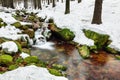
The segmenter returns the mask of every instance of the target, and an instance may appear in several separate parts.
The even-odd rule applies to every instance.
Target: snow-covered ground
[[[64,10],[65,4],[63,3],[57,3],[56,7],[55,8],[51,8],[51,6],[47,8],[43,8],[43,10],[35,10],[33,11],[39,12],[38,16],[43,16],[44,18],[47,14],[47,18],[54,18],[54,20],[58,27],[64,28],[66,27],[70,29],[74,32],[76,36],[74,40],[75,41],[80,43],[81,44],[93,45],[94,43],[93,41],[85,37],[84,32],[83,34],[82,29],[90,29],[94,31],[96,31],[100,33],[104,33],[110,35],[110,39],[113,41],[110,46],[115,48],[116,49],[120,50],[120,26],[120,8],[120,1],[118,0],[103,0],[103,4],[102,19],[103,23],[100,25],[91,24],[94,8],[94,6],[95,0],[82,0],[82,2],[78,4],[77,1],[71,1],[71,7],[70,14],[64,15],[65,8]],[[44,69],[33,66],[27,66],[29,67],[19,68],[16,70],[8,72],[2,75],[0,75],[0,80],[68,80],[64,78],[56,79],[56,77],[52,75],[51,75],[45,70]],[[14,22],[16,22],[16,20],[12,18],[10,14],[8,13],[0,12],[0,17],[2,17],[4,21],[10,24]],[[7,32],[3,34],[1,31],[5,30],[5,29],[5,28],[2,28],[0,30],[0,36],[1,38],[4,34],[8,35],[10,32],[11,36],[15,36],[11,34],[15,34],[16,36],[16,33],[11,33],[10,30],[14,31],[16,30],[16,32],[19,31],[13,28],[6,28],[7,30],[8,29],[10,29],[5,31]],[[15,38],[13,37],[12,37],[10,38]],[[46,46],[47,45],[43,46],[46,47]],[[54,79],[51,78],[55,77],[54,78]]]

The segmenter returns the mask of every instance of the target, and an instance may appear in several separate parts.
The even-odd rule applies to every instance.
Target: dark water
[[[32,55],[37,55],[42,60],[47,61],[52,64],[53,63],[57,63],[67,66],[68,68],[66,72],[69,75],[67,76],[69,80],[120,80],[120,61],[115,59],[114,56],[114,55],[109,54],[103,51],[100,51],[100,52],[96,54],[97,53],[92,53],[91,56],[91,58],[86,60],[82,59],[78,52],[77,51],[74,47],[74,46],[66,44],[62,45],[64,44],[59,44],[55,45],[55,47],[57,49],[50,51],[52,50],[47,50],[43,49],[35,48],[32,49]]]

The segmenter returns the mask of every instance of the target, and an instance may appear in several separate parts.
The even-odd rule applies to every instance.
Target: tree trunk
[[[24,0],[24,8],[27,9],[28,7],[28,0]]]
[[[42,9],[41,0],[38,0],[38,9]]]
[[[101,18],[102,16],[102,4],[103,0],[96,0],[95,3],[94,13],[93,17],[92,24],[101,24],[102,22]]]
[[[66,0],[65,10],[65,14],[69,14],[70,12],[70,0]]]
[[[80,1],[82,0],[78,0],[78,3],[82,2]]]
[[[36,10],[37,6],[37,0],[34,0],[34,7]]]
[[[48,5],[50,5],[50,0],[48,0]]]
[[[55,7],[55,0],[53,0],[52,4],[53,2],[52,7]]]

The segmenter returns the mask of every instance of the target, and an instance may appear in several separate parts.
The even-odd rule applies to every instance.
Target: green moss
[[[0,18],[0,23],[4,21],[2,20],[4,19]]]
[[[34,63],[38,63],[39,61],[38,57],[36,56],[28,56],[30,57],[26,57],[24,60],[24,62],[26,62],[28,64]]]
[[[18,57],[15,62],[17,64],[24,62],[23,58],[19,57]]]
[[[48,69],[50,73],[56,76],[63,76],[63,74],[59,71],[55,69]]]
[[[86,30],[84,29],[83,31],[86,37],[90,39],[94,40],[94,43],[97,47],[97,49],[102,49],[109,45],[111,42],[111,40],[109,40],[109,35],[105,34],[101,34],[90,30]]]
[[[66,71],[67,69],[68,68],[64,66],[59,64],[53,64],[52,67],[53,68],[57,70]]]
[[[20,43],[16,41],[14,41],[18,47],[18,52],[22,53],[20,52],[22,52],[22,47]]]
[[[85,45],[81,46],[78,46],[77,48],[80,55],[84,58],[89,58],[90,56],[90,52],[87,46]]]
[[[119,52],[113,48],[109,47],[105,47],[107,48],[105,50],[111,53],[116,54]]]
[[[13,70],[19,67],[17,66],[19,65],[10,65],[8,68],[8,70]]]
[[[17,27],[15,28],[21,28],[22,26],[20,22],[16,22],[10,25]]]
[[[0,64],[7,65],[11,64],[13,61],[13,57],[9,55],[1,55],[0,58]]]
[[[62,40],[67,41],[72,41],[73,40],[75,36],[73,32],[71,31],[69,31],[71,30],[66,28],[64,29],[63,29],[60,31],[59,32],[60,35]]]
[[[35,33],[33,29],[26,29],[28,30],[24,30],[23,33],[24,34],[29,34],[27,35],[31,38],[34,38]]]

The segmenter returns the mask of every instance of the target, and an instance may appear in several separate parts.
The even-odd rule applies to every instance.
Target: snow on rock
[[[22,52],[20,55],[23,59],[30,56],[29,54]]]
[[[11,53],[16,52],[14,53],[18,52],[18,47],[15,42],[11,41],[8,41],[3,43],[2,42],[1,46],[3,50],[7,53]]]
[[[18,21],[14,19],[10,13],[0,12],[0,18],[2,18],[4,22],[9,23],[7,24],[11,24]]]
[[[37,67],[33,65],[29,66],[23,67],[19,67],[18,69],[4,73],[5,74],[0,75],[0,80],[69,80],[67,78],[63,77],[55,76],[50,74],[46,68]]]

